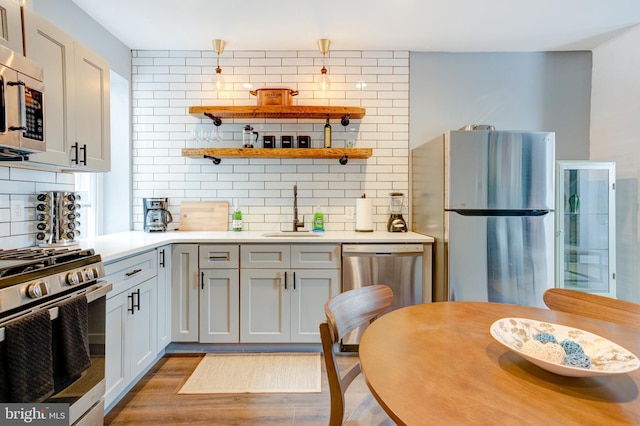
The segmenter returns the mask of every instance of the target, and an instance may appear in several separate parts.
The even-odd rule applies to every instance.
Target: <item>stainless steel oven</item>
[[[44,99],[45,95],[43,79],[43,67],[29,59],[0,45],[0,160],[27,160],[30,153],[42,152],[46,149]]]
[[[105,327],[106,295],[111,289],[111,284],[102,279],[105,275],[100,256],[93,251],[74,248],[47,249],[33,248],[17,250],[0,250],[0,363],[5,364],[0,367],[0,402],[13,403],[58,403],[69,404],[69,425],[97,425],[103,422],[105,385]]]

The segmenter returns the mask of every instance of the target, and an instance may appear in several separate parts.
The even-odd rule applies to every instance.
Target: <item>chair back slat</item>
[[[543,298],[544,302],[550,309],[584,316],[615,323],[634,328],[640,329],[640,305],[630,302],[607,297],[568,289],[553,288],[545,291]]]
[[[391,289],[385,285],[372,285],[344,292],[326,302],[325,307],[325,311],[330,327],[334,343],[336,343],[351,331],[360,326],[369,322],[377,317],[391,305],[393,297]]]

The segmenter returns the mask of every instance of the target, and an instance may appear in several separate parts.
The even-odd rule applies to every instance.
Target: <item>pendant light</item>
[[[330,39],[320,39],[317,43],[320,51],[322,55],[322,63],[321,74],[317,82],[317,87],[319,91],[325,92],[329,91],[330,87],[330,80],[327,74],[327,70],[325,66],[325,57],[326,53],[328,53],[330,45]]]
[[[223,52],[226,44],[224,40],[218,39],[214,39],[212,42],[214,49],[217,54],[217,60],[216,75],[212,82],[214,90],[219,91],[224,90],[225,82],[224,78],[221,74],[222,70],[219,65],[219,60],[220,56]]]

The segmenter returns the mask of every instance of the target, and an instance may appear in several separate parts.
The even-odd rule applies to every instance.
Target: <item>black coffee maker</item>
[[[400,192],[391,192],[390,195],[390,217],[387,226],[388,232],[406,232],[408,231],[406,222],[403,218],[402,214],[404,206],[404,194]]]
[[[168,210],[168,198],[143,198],[144,216],[144,232],[165,232],[167,229],[167,225],[172,222],[173,219],[171,214]]]

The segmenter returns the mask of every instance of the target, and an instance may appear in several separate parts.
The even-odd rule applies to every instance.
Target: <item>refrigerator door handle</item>
[[[456,209],[454,210],[445,210],[447,211],[454,212],[463,216],[530,216],[542,216],[551,212],[551,210],[489,210],[467,209]]]

